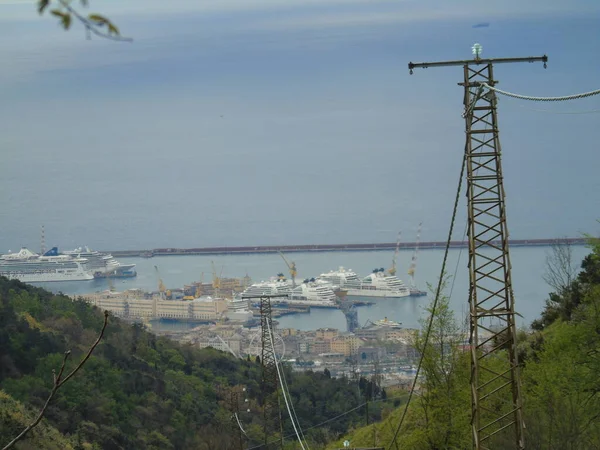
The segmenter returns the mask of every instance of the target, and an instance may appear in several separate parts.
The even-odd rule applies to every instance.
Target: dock
[[[388,243],[344,244],[284,245],[280,246],[254,246],[220,247],[178,248],[161,248],[149,250],[114,250],[107,252],[116,257],[140,257],[149,258],[157,256],[209,255],[256,254],[289,253],[336,252],[336,251],[347,252],[354,251],[358,252],[375,251],[394,251],[397,243]],[[585,245],[587,242],[585,238],[571,238],[555,239],[531,239],[509,240],[509,247],[524,247],[549,246],[557,243],[573,245]],[[443,249],[446,245],[445,241],[418,242],[419,250],[434,249]],[[468,241],[452,241],[449,248],[458,249],[468,247]],[[399,249],[413,249],[418,246],[416,242],[408,243],[399,244]]]

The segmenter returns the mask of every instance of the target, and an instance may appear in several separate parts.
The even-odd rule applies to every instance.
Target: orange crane
[[[221,279],[222,272],[223,270],[223,266],[221,267],[221,271],[219,275],[220,276],[217,276],[215,266],[213,261],[211,261],[213,276],[213,281],[212,283],[214,291],[215,297],[216,298],[220,297]]]
[[[204,272],[201,273],[200,283],[196,285],[195,294],[196,298],[197,298],[201,297],[203,292],[202,289],[203,289],[202,286],[204,282]]]
[[[418,227],[415,245],[414,251],[412,257],[410,266],[408,270],[408,274],[410,278],[410,285],[409,287],[411,295],[418,296],[426,295],[426,292],[418,290],[416,286],[415,277],[414,277],[416,269],[420,239],[420,237],[422,226],[422,221]]]
[[[396,265],[397,257],[399,252],[399,248],[401,235],[401,231],[399,231],[397,237],[396,245],[394,254],[392,262],[392,266],[388,269],[388,273],[392,276],[395,276],[397,269]]]
[[[158,266],[155,265],[154,267],[156,271],[158,279],[158,289],[161,299],[166,299],[171,296],[169,295],[171,294],[164,284],[159,271]]]
[[[292,282],[292,286],[296,288],[296,281],[295,281],[297,273],[296,265],[294,261],[293,260],[290,264],[281,251],[278,252],[284,261],[288,268]]]

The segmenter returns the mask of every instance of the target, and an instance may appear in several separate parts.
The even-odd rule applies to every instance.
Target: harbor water
[[[172,256],[148,258],[118,258],[123,263],[135,263],[138,276],[134,278],[113,280],[114,287],[119,291],[134,288],[157,291],[158,282],[157,267],[165,285],[172,289],[203,279],[208,283],[212,278],[212,260],[218,275],[225,277],[242,277],[248,274],[254,282],[267,280],[281,272],[287,275],[287,267],[280,256],[276,254],[250,255]],[[522,316],[517,318],[518,326],[527,326],[538,317],[551,290],[543,279],[547,256],[551,251],[551,247],[512,247],[511,251],[512,273],[517,312]],[[300,253],[287,255],[288,260],[295,262],[298,269],[297,282],[342,266],[353,270],[360,276],[365,277],[375,268],[388,268],[391,264],[392,252],[382,251],[359,252]],[[431,298],[430,293],[428,296],[393,299],[368,298],[375,304],[358,307],[358,317],[360,325],[387,317],[408,327],[415,328],[420,326],[419,320]],[[450,303],[458,319],[462,320],[468,312],[468,251],[464,249],[452,249],[449,254],[446,273],[451,276],[446,293],[450,298]],[[291,315],[279,318],[279,327],[289,327],[305,330],[330,327],[346,330],[345,318],[341,310],[313,308],[309,314]],[[427,283],[435,284],[439,278],[444,250],[430,249],[419,252],[416,276],[417,286],[422,290],[427,290]],[[91,281],[44,283],[36,284],[52,291],[68,294],[84,294],[108,289],[107,279],[96,279]],[[399,252],[397,276],[408,284],[407,272],[412,252]],[[572,246],[574,264],[578,266],[589,250],[584,246]]]

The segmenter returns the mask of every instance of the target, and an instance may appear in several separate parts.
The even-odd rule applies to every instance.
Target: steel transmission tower
[[[473,47],[474,59],[426,63],[409,63],[410,74],[416,68],[451,66],[462,66],[464,71],[463,83],[466,130],[465,160],[467,172],[467,192],[470,288],[469,296],[470,318],[472,425],[473,449],[507,448],[524,449],[524,426],[516,343],[515,314],[505,208],[505,201],[497,113],[497,101],[494,91],[485,92],[485,85],[495,86],[493,65],[499,63],[535,62],[541,60],[546,68],[547,56],[518,58],[480,59],[481,46],[477,43]]]
[[[277,368],[277,357],[274,345],[275,339],[273,330],[271,298],[280,297],[288,297],[285,295],[263,295],[259,296],[244,296],[243,299],[260,299],[261,343],[261,354],[262,376],[261,381],[263,405],[263,414],[264,448],[268,450],[276,447],[283,448],[283,434],[279,392],[279,384]],[[278,436],[277,440],[271,438]]]

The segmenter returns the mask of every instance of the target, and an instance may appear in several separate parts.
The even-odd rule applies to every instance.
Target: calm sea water
[[[117,290],[134,288],[157,290],[158,278],[154,265],[158,266],[160,274],[167,287],[176,288],[204,278],[204,282],[212,280],[211,260],[215,263],[216,270],[224,277],[241,277],[247,274],[255,281],[266,280],[280,272],[287,273],[287,269],[280,255],[267,255],[197,256],[172,256],[147,259],[139,258],[121,258],[121,262],[136,263],[138,276],[132,279],[113,280]],[[514,288],[517,312],[524,317],[518,319],[519,325],[526,325],[539,316],[550,289],[543,280],[546,257],[550,251],[550,247],[518,247],[511,249]],[[391,263],[392,252],[337,252],[294,254],[287,258],[296,262],[299,280],[342,266],[352,269],[362,276],[366,276],[375,268],[388,268]],[[408,327],[418,327],[423,308],[431,301],[429,297],[393,299],[372,299],[376,304],[358,308],[359,323],[363,324],[368,320],[378,320],[387,317]],[[447,294],[451,294],[451,306],[460,319],[468,310],[468,293],[467,250],[450,250],[447,268],[448,274],[453,275],[453,285],[448,287]],[[302,314],[280,318],[280,327],[291,327],[303,330],[331,327],[345,329],[345,318],[339,310],[313,309],[310,314]],[[436,283],[440,272],[443,255],[443,250],[422,250],[419,255],[416,277],[418,286],[421,290],[427,290],[427,283]],[[107,289],[107,280],[94,280],[88,282],[44,283],[39,285],[55,292],[61,291],[67,294],[82,294]],[[412,253],[406,252],[399,255],[398,276],[404,279]],[[588,252],[585,246],[573,246],[574,261],[579,263]]]

